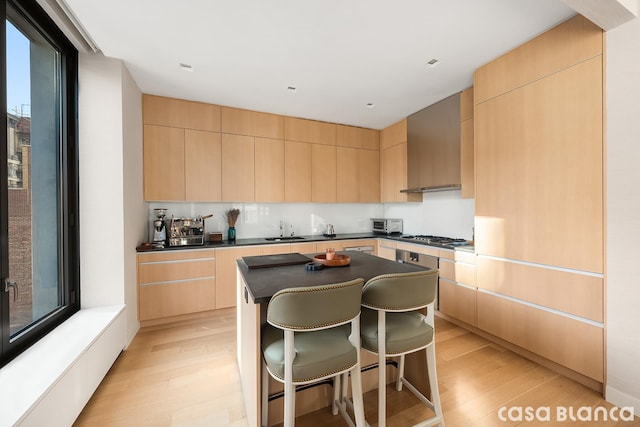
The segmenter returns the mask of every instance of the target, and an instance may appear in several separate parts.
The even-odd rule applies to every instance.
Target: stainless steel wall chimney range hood
[[[409,116],[407,120],[407,160],[408,188],[400,191],[405,193],[416,192],[429,192],[461,189],[460,160],[460,94],[457,93]]]

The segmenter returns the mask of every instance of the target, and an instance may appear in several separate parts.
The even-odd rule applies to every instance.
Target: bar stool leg
[[[442,411],[439,392],[436,369],[436,365],[435,342],[432,342],[426,349],[427,366],[428,370],[429,382],[431,393],[431,402],[433,406],[436,417],[438,417],[440,426],[444,427],[443,413]]]
[[[354,415],[356,426],[360,427],[364,427],[366,424],[364,414],[363,394],[361,376],[360,363],[358,363],[351,372],[351,381],[352,393],[354,409]]]
[[[338,414],[338,405],[342,405],[344,401],[342,398],[341,385],[341,375],[336,375],[333,380],[333,392],[334,392],[332,408],[332,413],[334,416]]]
[[[268,407],[269,385],[269,374],[264,359],[262,359],[262,375],[261,382],[262,380],[261,395],[261,427],[268,427]]]
[[[285,358],[285,374],[284,397],[284,427],[294,427],[295,423],[295,384],[293,384],[293,360],[295,355],[294,344],[294,332],[289,330],[285,330],[285,342],[284,346]]]
[[[405,360],[405,356],[404,354],[399,357],[401,358],[400,359],[398,369],[398,375],[396,383],[396,390],[398,391],[402,391],[402,387],[403,385],[402,380],[404,377]]]
[[[385,312],[381,310],[378,313],[378,368],[379,372],[378,387],[378,427],[385,427],[386,423],[386,331]]]

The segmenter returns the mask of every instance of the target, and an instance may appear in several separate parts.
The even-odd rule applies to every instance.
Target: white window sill
[[[42,416],[37,413],[47,412],[52,403],[59,402],[60,406],[55,411],[55,417],[49,411],[49,425],[70,425],[69,421],[73,422],[113,362],[125,345],[124,305],[112,306],[81,310],[0,370],[0,426],[35,425],[34,420]],[[71,396],[60,395],[70,386],[73,392]],[[69,414],[60,414],[61,411]]]

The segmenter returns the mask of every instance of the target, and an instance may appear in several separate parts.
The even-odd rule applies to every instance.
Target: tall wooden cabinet
[[[477,254],[477,324],[479,328],[564,366],[597,383],[603,383],[604,327],[603,311],[604,240],[603,31],[579,15],[477,70],[474,84],[475,106],[475,243]]]

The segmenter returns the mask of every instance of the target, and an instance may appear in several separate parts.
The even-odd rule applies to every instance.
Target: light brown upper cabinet
[[[284,141],[279,139],[255,138],[255,202],[284,202]]]
[[[376,150],[380,150],[380,132],[376,130],[356,127],[343,125],[337,125],[337,146]]]
[[[475,178],[474,173],[474,129],[473,112],[474,108],[473,93],[473,87],[460,92],[460,110],[461,166],[461,198],[473,198],[474,194]]]
[[[337,191],[337,201],[343,203],[356,202],[358,198],[358,148],[338,147],[337,152],[338,161],[337,162],[337,180],[338,184]]]
[[[143,124],[149,124],[179,128],[199,130],[215,132],[220,132],[221,128],[221,117],[220,106],[215,105],[145,94],[143,96]]]
[[[477,104],[539,79],[593,57],[601,54],[603,50],[604,38],[597,30],[594,24],[581,15],[577,16],[559,25],[480,68],[474,73],[474,97]]]
[[[191,201],[204,201],[221,200],[221,192],[222,188],[221,179],[221,138],[220,133],[200,131],[187,129],[185,132],[185,149],[184,153],[185,159],[184,167],[185,179],[185,199]]]
[[[222,107],[221,118],[221,129],[223,133],[278,139],[284,139],[284,117],[279,115],[227,107]]]
[[[284,117],[285,140],[329,145],[336,145],[336,124],[298,118],[290,117]]]
[[[380,203],[380,151],[376,150],[367,150],[363,149],[358,151],[358,202],[363,203]]]
[[[376,150],[369,150],[344,147],[337,147],[338,166],[337,169],[337,201],[344,203],[380,203],[380,152]]]
[[[400,190],[408,188],[407,175],[407,120],[406,118],[384,129],[380,133],[380,196],[381,202],[418,202],[422,201],[422,193],[401,193]]]
[[[285,202],[311,202],[311,144],[293,141],[285,141]]]
[[[144,177],[145,181],[145,200],[216,202],[220,201],[305,202],[334,203],[338,201],[338,187],[342,185],[342,203],[374,203],[380,201],[380,132],[375,130],[200,103],[144,94],[143,98],[145,131]],[[337,146],[357,150],[341,162],[342,169],[339,173]]]
[[[312,186],[311,194],[313,202],[324,203],[335,203],[337,199],[336,194],[337,188],[337,163],[336,146],[332,145],[315,144],[311,144],[311,164],[312,174],[311,178]]]
[[[152,125],[144,125],[143,152],[144,186],[144,200],[173,201],[185,200],[185,133],[184,129]]]
[[[255,201],[254,170],[254,138],[249,136],[222,134],[222,200],[230,202],[239,201]]]

